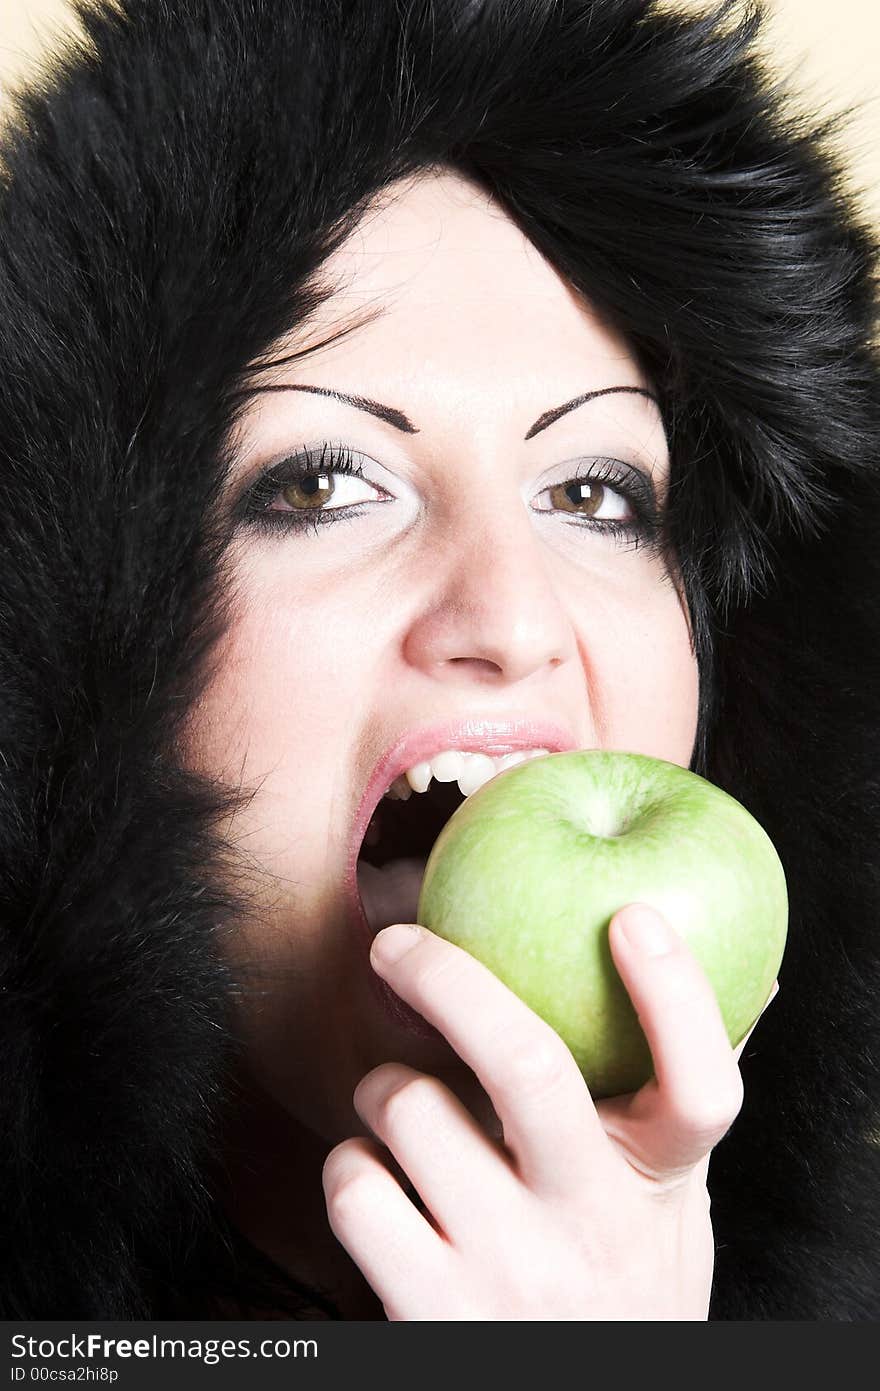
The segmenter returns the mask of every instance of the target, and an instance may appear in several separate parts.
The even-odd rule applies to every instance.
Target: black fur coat
[[[702,686],[696,769],[740,799],[771,833],[787,872],[792,915],[779,995],[742,1058],[746,1104],[709,1168],[717,1256],[711,1318],[861,1320],[880,1316],[878,1136],[880,833],[880,365],[875,347],[877,246],[844,184],[834,116],[821,122],[785,103],[756,53],[761,11],[747,0],[701,15],[625,0],[120,0],[81,11],[88,38],[56,54],[7,109],[0,167],[0,1318],[139,1318],[211,1315],[221,1298],[312,1313],[327,1306],[288,1285],[232,1229],[215,1198],[213,1156],[238,1054],[230,1004],[238,986],[217,945],[246,907],[217,828],[229,795],[181,770],[173,750],[224,627],[223,532],[211,522],[245,367],[315,303],[312,274],[389,180],[441,161],[483,181],[547,258],[624,330],[661,391],[673,467],[668,517],[693,615]]]

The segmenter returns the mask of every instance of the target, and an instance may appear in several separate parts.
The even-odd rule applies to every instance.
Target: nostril
[[[497,662],[486,659],[463,657],[448,658],[448,664],[458,666],[465,665],[477,675],[483,675],[496,678],[503,674],[503,669]]]

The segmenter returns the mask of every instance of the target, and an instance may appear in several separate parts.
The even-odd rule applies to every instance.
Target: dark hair
[[[792,929],[804,946],[787,957],[791,988],[825,1040],[836,1023],[863,1041],[856,1057],[818,1056],[777,1003],[751,1071],[743,1117],[713,1157],[713,1215],[720,1238],[713,1317],[738,1317],[747,1268],[764,1317],[858,1298],[837,1270],[803,1288],[798,1230],[810,1234],[871,1116],[878,1036],[865,989],[814,975],[835,903],[861,933],[878,870],[833,895],[798,847],[799,823],[850,864],[847,826],[872,823],[874,788],[867,768],[877,705],[852,646],[878,638],[872,611],[880,368],[875,344],[877,243],[856,209],[834,141],[850,112],[813,119],[756,56],[764,5],[725,0],[707,13],[680,13],[648,0],[125,0],[72,4],[87,37],[56,53],[12,100],[2,146],[0,580],[0,862],[6,995],[0,1051],[3,1133],[11,1156],[0,1218],[9,1225],[0,1301],[5,1317],[195,1315],[218,1298],[304,1309],[308,1294],[230,1230],[210,1189],[210,1155],[237,1054],[230,1005],[240,987],[216,946],[249,907],[247,880],[219,830],[242,797],[188,774],[171,758],[231,612],[222,529],[204,525],[228,469],[227,441],[250,369],[322,300],[321,265],[395,180],[442,165],[480,181],[549,261],[623,333],[660,394],[671,459],[667,528],[690,608],[702,687],[694,768],[740,798],[768,828],[790,873]],[[785,1264],[761,1227],[797,1174]],[[787,1132],[775,1169],[761,1149],[783,1076]],[[830,1099],[832,1142],[808,1094],[816,1074]],[[799,780],[792,750],[810,754]]]

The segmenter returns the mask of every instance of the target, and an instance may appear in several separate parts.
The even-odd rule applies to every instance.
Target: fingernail
[[[637,904],[627,907],[623,915],[622,922],[623,934],[633,948],[649,957],[656,957],[669,953],[675,947],[675,937],[663,918],[654,910],[646,905]]]
[[[422,929],[417,924],[395,924],[382,929],[373,940],[370,955],[387,964],[394,964],[419,943],[422,936]]]

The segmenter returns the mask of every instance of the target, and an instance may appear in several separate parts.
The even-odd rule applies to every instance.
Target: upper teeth
[[[496,774],[518,763],[547,754],[550,750],[539,748],[515,751],[500,757],[492,757],[484,753],[449,750],[438,752],[430,760],[419,762],[397,777],[384,796],[392,799],[407,800],[414,791],[421,793],[426,792],[433,776],[439,783],[457,781],[461,793],[466,797],[470,795]]]

